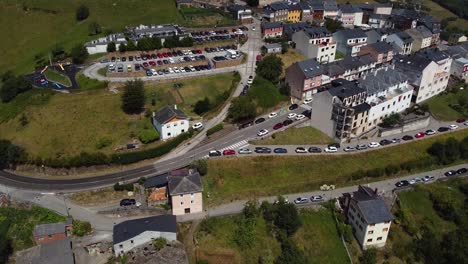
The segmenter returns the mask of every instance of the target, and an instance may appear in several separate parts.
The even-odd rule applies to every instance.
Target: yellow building
[[[298,6],[293,6],[288,9],[288,22],[296,23],[301,21],[301,8]]]

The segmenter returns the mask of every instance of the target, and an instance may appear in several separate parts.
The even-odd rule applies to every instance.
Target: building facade
[[[451,65],[451,68],[450,73],[454,76],[465,81],[466,82],[468,82],[468,59],[466,58],[460,58],[456,59],[453,59],[453,61]]]
[[[178,173],[171,172],[171,174],[168,179],[168,186],[172,209],[172,215],[181,215],[193,213],[198,213],[203,211],[202,190],[203,192],[200,175],[198,172],[191,169],[183,169],[178,171]]]
[[[361,47],[367,45],[367,35],[360,29],[346,29],[335,32],[333,35],[334,40],[337,42],[337,50],[346,55],[356,56],[359,52]]]
[[[251,8],[245,5],[237,5],[236,4],[228,6],[228,10],[232,15],[234,19],[241,21],[241,23],[245,24],[249,24],[253,22],[252,12]]]
[[[275,2],[263,8],[263,18],[270,22],[286,22],[288,21],[288,17],[289,7],[286,2]]]
[[[427,48],[431,46],[432,34],[426,27],[422,26],[417,26],[417,27],[413,29],[408,29],[404,31],[409,35],[410,35],[413,40],[412,51],[413,53],[419,51],[419,50]]]
[[[84,46],[89,54],[104,53],[106,53],[108,44],[113,43],[115,43],[116,47],[116,50],[119,50],[120,44],[126,44],[127,42],[124,35],[120,33],[121,34],[113,34],[85,43]]]
[[[407,55],[411,54],[413,45],[413,40],[410,35],[403,31],[402,32],[398,32],[390,35],[387,37],[386,42],[391,43],[395,49],[398,54]]]
[[[376,62],[376,64],[390,63],[393,59],[394,55],[394,48],[389,43],[383,42],[375,42],[377,43],[370,44],[366,46],[362,47],[358,55],[363,55],[368,54],[372,56]]]
[[[265,22],[261,24],[261,26],[262,34],[264,38],[275,38],[282,37],[283,35],[283,24],[279,22]]]
[[[322,80],[323,68],[318,62],[313,59],[308,59],[308,60],[297,62],[292,65],[286,69],[286,73],[285,80],[290,88],[291,96],[299,100],[306,98],[311,98],[314,94],[318,92],[318,88],[322,85]]]
[[[322,63],[326,63],[334,61],[336,53],[336,49],[337,45],[333,40],[332,34],[325,28],[319,27],[311,27],[297,32],[293,34],[292,40],[295,44],[297,50],[307,58],[310,59],[315,58],[318,62]]]
[[[180,110],[179,110],[176,105],[173,106],[166,106],[157,112],[153,113],[152,122],[155,128],[158,132],[161,140],[165,140],[171,138],[176,137],[181,134],[187,132],[189,128],[189,120],[187,116]]]

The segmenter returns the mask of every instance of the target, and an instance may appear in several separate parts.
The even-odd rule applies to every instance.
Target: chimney
[[[154,113],[156,112],[152,112],[152,117],[155,117],[156,114]]]
[[[177,105],[175,103],[174,108],[176,111],[177,109]]]
[[[375,188],[374,191],[374,192],[377,196],[378,190],[378,188]]]

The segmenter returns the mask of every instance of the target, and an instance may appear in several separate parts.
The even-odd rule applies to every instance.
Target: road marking
[[[223,151],[227,149],[236,149],[247,144],[247,142],[248,141],[245,140],[241,141],[237,143],[221,149],[220,151],[222,152]]]

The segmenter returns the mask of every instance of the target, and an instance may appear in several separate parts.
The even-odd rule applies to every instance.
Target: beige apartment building
[[[197,171],[190,169],[183,169],[185,170],[180,170],[176,173],[172,172],[168,179],[169,195],[172,207],[172,215],[181,215],[193,213],[198,213],[203,211],[202,192],[202,185],[200,175]]]

